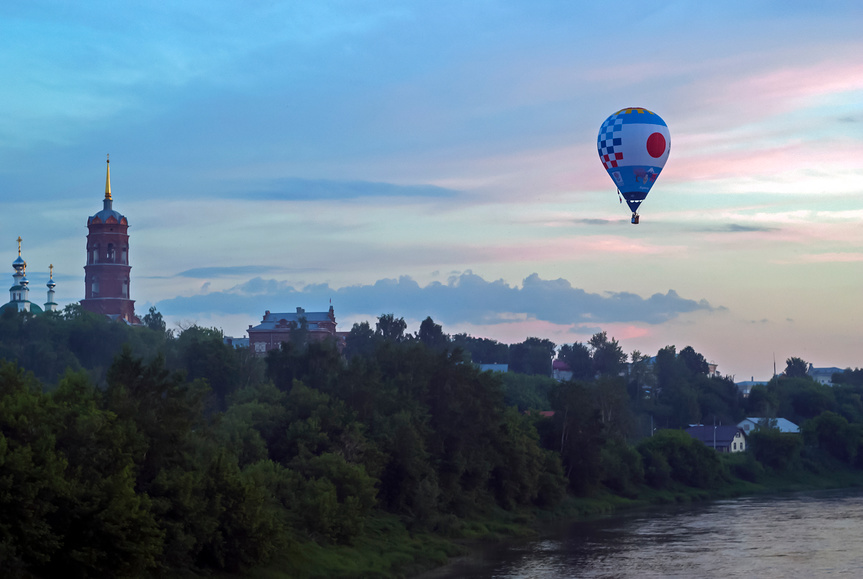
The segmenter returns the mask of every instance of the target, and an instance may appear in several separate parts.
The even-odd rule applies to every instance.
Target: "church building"
[[[17,312],[28,312],[34,314],[42,313],[43,309],[29,301],[29,281],[26,276],[26,270],[27,264],[21,254],[21,247],[22,239],[19,235],[18,240],[18,255],[12,264],[14,270],[13,277],[13,285],[10,289],[10,301],[0,307],[0,313],[10,310]],[[47,284],[47,301],[44,305],[44,311],[49,312],[57,311],[57,305],[54,301],[54,297],[56,284],[53,279],[53,263],[50,267],[50,276]]]
[[[88,218],[87,253],[85,269],[85,297],[80,303],[83,309],[131,324],[141,324],[140,320],[134,314],[134,300],[130,300],[130,277],[128,219],[113,208],[110,175],[110,160],[108,159],[105,194],[102,210]]]
[[[296,338],[298,334],[302,334],[310,341],[320,342],[329,339],[335,340],[337,347],[343,349],[347,333],[336,331],[336,322],[334,310],[331,305],[328,312],[306,312],[302,307],[297,307],[296,312],[276,313],[266,311],[260,324],[256,326],[249,326],[247,331],[250,349],[257,355],[264,355],[271,350],[278,350],[282,342],[290,342]]]

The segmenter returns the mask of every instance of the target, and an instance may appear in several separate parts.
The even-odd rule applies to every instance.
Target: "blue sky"
[[[33,2],[0,6],[0,104],[0,248],[4,238],[11,264],[20,234],[34,294],[54,263],[60,304],[82,298],[86,217],[101,209],[106,153],[111,153],[114,206],[130,219],[133,297],[141,314],[155,304],[173,324],[200,323],[239,336],[266,311],[325,310],[332,299],[340,328],[390,312],[406,318],[412,331],[429,314],[450,333],[465,332],[513,343],[535,335],[561,343],[584,341],[601,328],[617,338],[627,352],[690,345],[738,379],[770,377],[773,361],[798,355],[818,366],[862,366],[859,297],[863,279],[863,9],[853,2],[677,2],[600,4],[571,2],[185,2],[181,3]],[[673,148],[668,162],[633,227],[595,153],[596,132],[606,116],[626,106],[643,106],[660,114],[669,126]]]

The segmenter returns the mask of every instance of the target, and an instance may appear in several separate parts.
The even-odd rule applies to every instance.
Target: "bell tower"
[[[87,253],[85,269],[85,297],[80,303],[85,310],[101,314],[133,324],[140,323],[134,312],[134,300],[130,299],[130,276],[128,222],[125,216],[113,209],[110,176],[110,161],[108,157],[105,194],[102,210],[88,218]]]

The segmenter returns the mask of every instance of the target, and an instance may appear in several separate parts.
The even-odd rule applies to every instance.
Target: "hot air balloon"
[[[632,211],[631,223],[639,224],[638,208],[646,197],[667,161],[670,150],[670,135],[666,123],[656,114],[644,108],[632,107],[623,109],[608,117],[600,127],[597,143],[599,156],[607,172]]]

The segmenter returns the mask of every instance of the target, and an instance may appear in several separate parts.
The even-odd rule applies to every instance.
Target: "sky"
[[[239,2],[185,0],[181,2],[37,1],[0,4],[0,243],[11,265],[21,235],[33,302],[39,303],[51,263],[60,306],[82,299],[87,217],[103,208],[106,154],[110,154],[113,206],[130,220],[131,295],[141,316],[155,305],[174,329],[199,324],[239,337],[269,311],[325,311],[332,303],[340,331],[391,312],[415,331],[428,315],[449,332],[515,343],[534,336],[561,344],[584,342],[599,330],[618,340],[624,351],[654,354],[666,345],[691,346],[736,380],[766,380],[793,355],[819,366],[863,367],[863,196],[863,5],[856,2],[583,2],[542,0]],[[669,124],[671,155],[633,225],[596,153],[596,135],[606,116],[630,105],[649,108]]]

